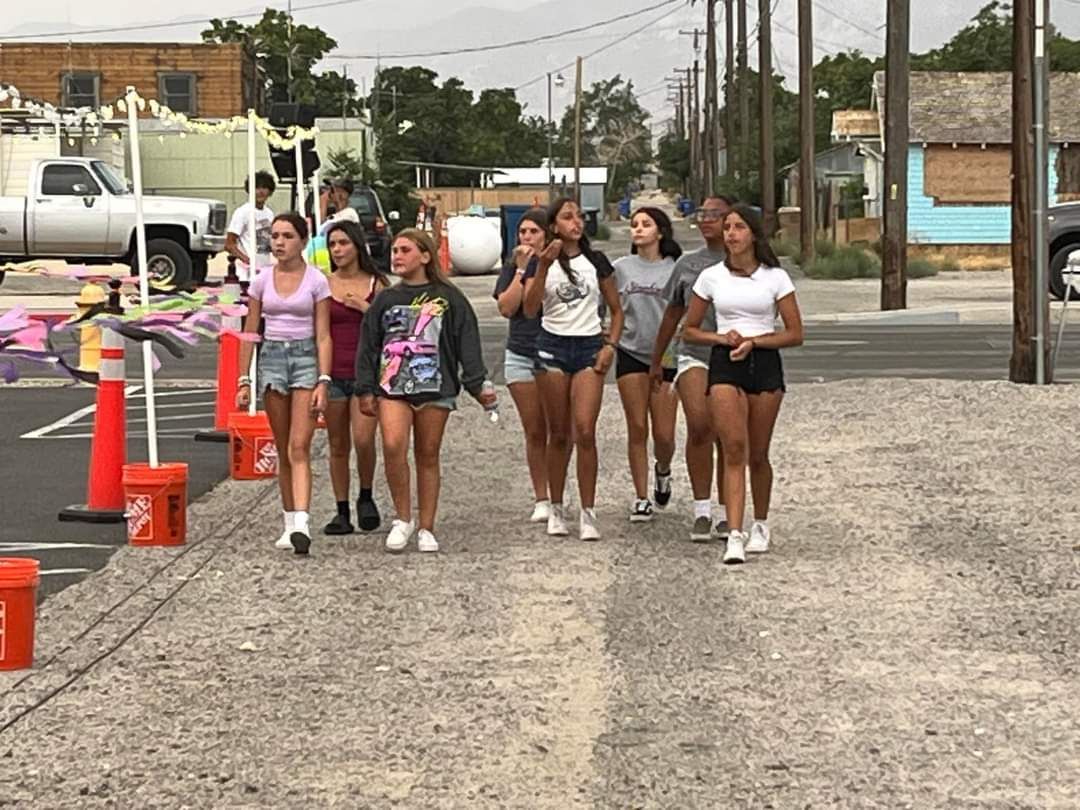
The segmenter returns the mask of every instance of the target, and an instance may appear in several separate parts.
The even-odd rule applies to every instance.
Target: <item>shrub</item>
[[[603,222],[597,223],[597,231],[595,239],[599,241],[606,241],[611,239],[611,232],[609,226]]]
[[[769,243],[777,257],[792,257],[797,259],[800,254],[800,245],[796,242],[788,238],[782,238],[774,237]]]
[[[915,259],[908,261],[906,268],[906,276],[910,279],[916,279],[929,277],[937,275],[938,271],[938,266],[934,263],[926,259]]]
[[[815,254],[816,258],[829,258],[836,254],[838,249],[834,243],[828,240],[820,239],[815,241]]]
[[[819,255],[805,270],[807,276],[816,279],[831,279],[838,280],[864,278],[879,278],[881,273],[881,262],[874,254],[853,246],[845,246],[834,250],[827,255]]]

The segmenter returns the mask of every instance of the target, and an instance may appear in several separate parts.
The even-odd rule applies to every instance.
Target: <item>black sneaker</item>
[[[294,549],[294,554],[308,556],[311,543],[311,538],[307,533],[300,531],[293,531],[290,536],[290,540]]]
[[[381,518],[374,500],[362,500],[358,499],[356,503],[357,509],[358,521],[361,531],[368,532],[375,531],[381,525]]]
[[[730,528],[726,519],[721,519],[716,524],[714,528],[714,532],[717,538],[722,539],[728,539],[730,532]]]
[[[691,541],[700,543],[707,542],[711,539],[711,521],[709,516],[701,516],[696,518],[693,524],[690,537]]]
[[[327,535],[344,535],[354,533],[354,528],[351,523],[348,515],[344,515],[339,513],[324,527],[323,532]]]
[[[654,469],[655,477],[654,500],[658,508],[662,508],[666,507],[670,501],[672,492],[671,481],[671,470],[662,473],[657,465]]]
[[[653,516],[652,504],[646,499],[640,499],[635,502],[630,514],[630,522],[648,522],[652,520]]]

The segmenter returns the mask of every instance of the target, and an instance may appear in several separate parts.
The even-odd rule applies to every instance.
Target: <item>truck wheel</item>
[[[1063,271],[1066,265],[1070,253],[1080,249],[1080,244],[1074,243],[1063,246],[1053,254],[1050,260],[1048,269],[1050,293],[1056,300],[1063,300],[1065,295],[1065,282],[1063,276]],[[1078,300],[1080,296],[1074,289],[1070,300]]]
[[[193,257],[193,281],[200,285],[205,283],[208,276],[208,266],[209,260],[207,254],[200,254]]]
[[[150,288],[160,291],[166,291],[185,288],[190,284],[193,276],[193,268],[192,257],[183,246],[170,239],[150,239],[147,244],[147,259]],[[132,258],[133,276],[138,274],[137,258]]]

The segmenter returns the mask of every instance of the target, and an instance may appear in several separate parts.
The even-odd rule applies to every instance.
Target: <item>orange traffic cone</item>
[[[122,471],[126,458],[125,367],[124,356],[124,337],[111,329],[103,327],[93,435],[92,438],[86,503],[68,507],[59,513],[59,520],[98,523],[124,522],[125,518],[125,500],[122,482]]]
[[[193,438],[197,441],[229,443],[228,416],[236,410],[236,399],[238,391],[240,340],[237,334],[242,328],[242,318],[238,316],[222,316],[222,331],[218,339],[218,347],[214,428],[197,432]],[[239,296],[240,292],[239,279],[235,276],[231,260],[229,274],[226,278],[222,291]]]

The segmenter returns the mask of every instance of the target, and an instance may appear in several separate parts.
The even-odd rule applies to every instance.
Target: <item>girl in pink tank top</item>
[[[333,271],[329,281],[331,294],[330,323],[333,345],[329,400],[325,416],[328,436],[330,473],[338,512],[323,530],[328,535],[350,534],[354,531],[350,513],[350,457],[355,447],[359,477],[359,496],[356,502],[357,520],[361,531],[370,532],[378,528],[381,520],[372,492],[376,461],[376,438],[377,418],[362,415],[354,389],[356,356],[360,343],[363,318],[377,292],[388,285],[388,279],[377,268],[368,251],[362,227],[358,224],[346,221],[332,225],[326,235]]]

